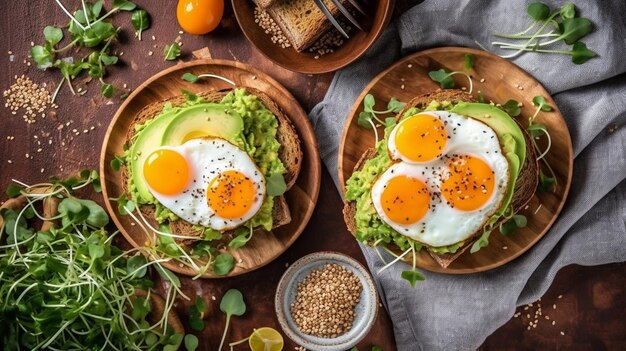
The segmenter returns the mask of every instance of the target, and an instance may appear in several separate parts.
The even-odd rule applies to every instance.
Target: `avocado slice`
[[[503,152],[509,164],[509,180],[506,193],[498,214],[504,216],[512,200],[516,181],[518,177],[526,158],[526,144],[523,132],[515,120],[504,111],[490,104],[461,102],[455,105],[450,111],[463,115],[471,117],[484,123],[495,131],[503,148]]]
[[[161,146],[163,131],[179,112],[179,109],[169,109],[159,115],[148,124],[139,132],[135,141],[131,147],[129,158],[133,184],[136,188],[140,198],[136,200],[140,203],[145,203],[152,202],[154,199],[145,181],[143,174],[143,165],[145,160],[153,150]]]
[[[163,132],[161,141],[163,145],[180,145],[191,139],[208,136],[220,137],[238,145],[244,125],[242,117],[235,111],[224,104],[212,103],[204,103],[185,108],[176,115],[168,124]]]

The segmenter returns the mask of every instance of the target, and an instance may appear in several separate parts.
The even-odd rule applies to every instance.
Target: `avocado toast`
[[[426,249],[437,263],[445,268],[469,248],[475,247],[474,251],[487,244],[487,239],[492,229],[504,222],[520,211],[533,196],[538,180],[538,168],[535,151],[526,132],[518,125],[517,121],[494,105],[477,103],[471,95],[459,90],[439,90],[435,92],[415,97],[398,113],[393,124],[386,127],[384,139],[378,142],[376,148],[366,150],[356,165],[352,175],[346,183],[346,193],[344,211],[344,218],[349,230],[358,240],[375,246],[381,243],[396,245],[403,251],[411,248]],[[377,209],[375,205],[376,196],[372,195],[373,186],[392,165],[403,162],[392,159],[387,150],[391,134],[396,126],[402,121],[417,114],[435,112],[457,114],[478,122],[494,133],[500,145],[497,149],[506,157],[508,181],[502,181],[501,198],[497,204],[497,210],[488,213],[488,220],[484,221],[479,229],[473,231],[461,240],[441,246],[433,246],[402,234],[396,228],[389,225],[390,221],[381,219],[386,213]],[[449,156],[436,155],[444,158]]]
[[[243,244],[252,236],[291,222],[290,212],[282,193],[293,186],[300,170],[302,152],[299,139],[292,124],[274,101],[262,92],[251,88],[238,88],[230,90],[202,92],[196,95],[187,93],[144,107],[135,117],[132,129],[128,131],[126,136],[128,148],[126,152],[122,176],[126,179],[125,190],[128,197],[134,201],[145,218],[174,234],[174,238],[179,244],[190,247],[197,242],[210,242],[212,247],[218,248],[226,245],[238,236],[247,238]],[[280,193],[266,194],[260,209],[248,220],[232,229],[216,230],[183,220],[154,197],[144,178],[143,169],[147,154],[152,150],[169,145],[179,145],[195,139],[208,138],[217,138],[244,150],[265,178],[279,178],[284,187]]]

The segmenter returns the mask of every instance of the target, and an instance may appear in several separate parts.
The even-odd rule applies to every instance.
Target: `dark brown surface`
[[[555,327],[541,321],[537,328],[529,331],[519,318],[513,319],[486,340],[484,350],[541,349],[616,350],[625,348],[626,282],[626,263],[597,267],[569,267],[563,270],[542,300],[543,312],[558,321]],[[72,97],[65,86],[61,91],[56,121],[51,116],[27,126],[19,116],[13,116],[4,108],[0,108],[0,187],[4,189],[12,177],[31,183],[54,174],[61,174],[84,168],[97,168],[102,141],[107,125],[120,103],[117,99],[111,106],[99,94],[97,85],[91,84],[85,97]],[[307,229],[288,251],[271,264],[251,274],[224,280],[193,282],[189,279],[183,279],[187,292],[202,294],[209,306],[207,327],[200,337],[204,350],[215,350],[216,337],[221,334],[224,318],[212,296],[219,299],[224,291],[232,287],[240,289],[244,294],[249,309],[244,317],[234,319],[227,341],[233,341],[247,336],[254,327],[269,326],[278,327],[273,308],[274,289],[287,264],[310,252],[333,249],[363,260],[358,247],[346,230],[341,217],[341,202],[328,173],[324,170],[318,205]],[[41,31],[46,24],[64,25],[68,20],[52,1],[35,2],[22,0],[18,2],[0,1],[0,58],[0,87],[4,90],[12,83],[14,75],[28,74],[35,82],[55,85],[60,79],[58,72],[42,72],[24,63],[31,41],[42,42]],[[208,46],[214,58],[239,60],[248,63],[270,74],[290,90],[307,111],[322,98],[332,75],[310,77],[281,69],[266,59],[244,39],[228,7],[221,27],[215,33],[200,37],[182,35],[184,59],[190,59],[190,51]],[[119,85],[126,83],[133,89],[153,74],[174,64],[162,60],[163,45],[171,42],[179,35],[174,13],[176,1],[158,2],[140,1],[152,16],[153,27],[144,34],[144,40],[139,42],[132,38],[128,14],[117,15],[115,21],[125,27],[121,43],[115,46],[124,53],[122,66],[111,70],[110,81]],[[378,344],[386,351],[395,350],[389,319],[382,309],[374,330],[360,346],[360,350],[369,350],[369,345]],[[60,139],[69,140],[71,129],[83,130],[96,126],[94,131],[77,136],[63,148]],[[73,125],[59,132],[55,128],[62,122],[73,120]],[[407,8],[411,1],[398,1],[399,9]],[[15,54],[15,62],[9,63],[8,50]],[[72,9],[79,2],[65,0]],[[294,345],[288,342],[284,350],[294,350]],[[42,139],[42,145],[38,147],[34,135]],[[556,312],[550,312],[553,303],[558,303]],[[7,141],[6,136],[15,136],[15,140]],[[32,160],[25,159],[25,153],[32,155]],[[48,139],[54,140],[51,146],[46,143]],[[179,311],[184,312],[184,305],[179,305]],[[234,350],[248,349],[242,345]],[[50,133],[47,138],[41,133]]]

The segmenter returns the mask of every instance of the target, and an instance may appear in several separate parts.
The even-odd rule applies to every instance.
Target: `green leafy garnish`
[[[203,318],[206,310],[206,306],[204,301],[201,296],[196,296],[194,304],[190,309],[189,324],[191,328],[195,331],[203,331],[205,324]]]
[[[470,53],[466,53],[464,56],[464,68],[465,70],[469,70],[473,69],[474,62],[475,58],[475,55]]]
[[[175,60],[177,58],[181,55],[180,47],[179,43],[175,42],[174,43],[166,45],[164,49],[164,60],[171,61]]]
[[[13,184],[10,184],[7,188],[5,194],[10,198],[14,198],[20,195],[24,187]]]
[[[216,257],[213,263],[212,268],[214,273],[218,275],[226,275],[233,269],[235,264],[233,256],[227,253],[222,253]]]
[[[52,46],[54,46],[60,42],[63,38],[64,37],[63,32],[62,30],[56,27],[52,26],[46,26],[43,31],[45,40]]]
[[[455,87],[455,83],[452,77],[453,73],[448,70],[444,69],[440,69],[436,71],[430,71],[428,74],[430,78],[434,81],[439,83],[442,89],[450,89]]]
[[[222,346],[224,345],[224,341],[228,331],[230,320],[232,316],[242,316],[246,311],[246,306],[242,295],[240,291],[235,289],[229,289],[224,295],[220,303],[220,310],[226,314],[226,320],[225,324],[224,331],[218,350],[222,350]]]
[[[522,215],[513,215],[512,218],[501,224],[499,228],[502,235],[509,235],[513,233],[520,228],[526,227],[527,223],[527,218]]]
[[[362,127],[368,129],[374,129],[378,125],[386,126],[392,118],[395,122],[395,118],[391,117],[386,118],[385,121],[381,120],[378,116],[389,114],[391,113],[396,114],[400,112],[405,107],[406,103],[400,101],[393,97],[392,96],[387,105],[387,109],[380,111],[373,109],[376,103],[373,94],[368,94],[364,97],[363,106],[363,111],[358,115],[357,124]]]
[[[539,176],[538,191],[541,192],[548,192],[552,191],[553,188],[556,182],[556,181],[555,177],[551,177],[544,174],[543,171],[540,171]]]
[[[115,91],[115,88],[110,84],[102,84],[100,89],[103,96],[107,97],[108,98],[112,97]]]
[[[268,196],[279,196],[285,193],[287,186],[283,174],[275,173],[266,178],[266,190]]]
[[[406,270],[401,272],[401,277],[406,280],[410,283],[411,287],[414,287],[416,282],[425,280],[425,276],[420,272],[415,270]]]
[[[503,105],[502,106],[503,110],[508,114],[513,117],[519,116],[521,112],[521,108],[519,106],[519,102],[515,100],[511,99],[510,99]]]
[[[550,7],[546,4],[539,2],[529,4],[527,14],[534,20],[530,26],[525,30],[514,34],[495,34],[497,36],[513,40],[513,41],[500,42],[496,41],[491,44],[506,50],[515,50],[514,54],[502,56],[506,58],[512,58],[524,52],[530,52],[560,54],[572,56],[572,62],[576,64],[582,64],[597,54],[589,49],[584,43],[579,41],[593,30],[593,24],[589,19],[582,17],[578,17],[575,5],[571,2],[564,5],[557,11],[551,12]],[[548,47],[561,41],[568,45],[572,45],[571,50],[555,49],[548,49]],[[535,31],[532,35],[527,34],[537,25],[539,25],[539,29]],[[555,26],[557,33],[553,33],[554,30],[548,33],[543,32]],[[521,44],[516,43],[517,40],[522,40]]]
[[[248,229],[248,228],[243,227],[238,229],[237,231],[237,235],[229,242],[228,246],[233,249],[237,249],[243,247],[252,237],[253,232],[252,228]]]
[[[187,351],[194,351],[198,348],[199,344],[199,340],[198,339],[195,335],[191,334],[187,334],[184,338],[184,344]]]
[[[148,14],[144,9],[140,9],[134,11],[131,17],[131,22],[136,32],[137,37],[141,42],[142,36],[142,32],[150,27],[150,22]]]
[[[192,83],[196,83],[199,79],[199,77],[191,73],[187,72],[182,75],[181,78],[182,79],[188,82]]]

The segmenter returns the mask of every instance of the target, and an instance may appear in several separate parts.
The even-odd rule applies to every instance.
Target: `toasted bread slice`
[[[264,9],[265,9],[281,1],[279,0],[255,0],[255,3],[260,7]]]
[[[302,52],[310,46],[320,37],[330,29],[332,25],[320,9],[318,8],[313,0],[275,0],[272,5],[265,9],[279,26],[284,34],[293,46],[298,52]],[[339,13],[339,9],[329,0],[322,0],[331,13],[335,18]],[[264,0],[255,0],[258,5]],[[339,0],[345,5],[346,0]]]
[[[284,175],[288,190],[294,185],[300,171],[303,154],[299,138],[294,127],[288,118],[280,108],[268,95],[254,88],[245,87],[246,91],[258,97],[265,107],[273,113],[278,119],[277,139],[281,145],[279,152],[279,157],[287,169],[287,173]],[[135,117],[132,125],[144,123],[160,114],[165,104],[170,103],[174,106],[183,104],[187,99],[183,94],[144,107]],[[274,197],[273,216],[273,229],[288,223],[292,221],[290,211],[284,196]],[[178,234],[186,236],[196,236],[200,239],[200,232],[196,231],[191,224],[182,220],[178,220],[170,223],[172,231]],[[221,91],[208,91],[196,94],[211,102],[219,102],[232,90],[223,90]],[[149,219],[154,218],[154,206],[145,205],[140,208],[143,214]],[[126,134],[126,143],[131,144],[136,132],[132,127]],[[228,231],[224,233],[222,241],[227,242],[235,231]],[[127,170],[123,168],[122,173],[123,178],[127,180],[130,175]],[[254,233],[264,231],[260,228],[256,228]],[[125,190],[128,194],[127,182],[125,182]],[[180,240],[184,245],[189,240]]]
[[[526,147],[526,158],[515,186],[511,207],[514,213],[516,213],[523,209],[533,196],[538,183],[538,165],[536,159],[536,154],[533,147]],[[469,94],[460,90],[437,90],[436,92],[418,96],[413,99],[398,113],[397,117],[398,121],[409,108],[414,107],[422,108],[428,105],[432,100],[443,101],[449,101],[454,103],[463,102],[470,102],[474,101],[473,97]],[[453,254],[437,254],[429,251],[430,255],[441,267],[446,268],[456,259],[464,253],[481,235],[483,231],[479,230],[470,238],[466,240],[464,245]],[[343,209],[344,219],[349,230],[353,235],[356,234],[356,202],[346,202]],[[354,168],[354,172],[360,170],[367,160],[376,156],[377,152],[373,147],[364,152],[362,156],[356,164]],[[527,145],[532,145],[529,135],[522,129]],[[496,222],[497,227],[501,222]]]

